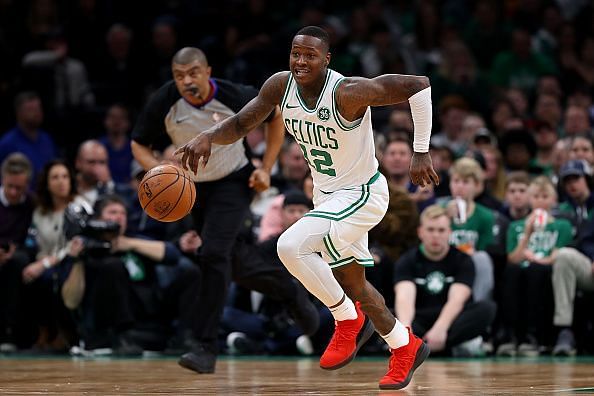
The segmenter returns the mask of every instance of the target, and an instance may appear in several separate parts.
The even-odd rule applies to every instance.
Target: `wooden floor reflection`
[[[70,395],[93,394],[128,395],[132,394],[153,395],[171,394],[180,395],[200,394],[205,395],[290,395],[364,395],[383,394],[440,395],[517,394],[574,393],[594,393],[594,360],[495,361],[491,360],[453,361],[428,360],[416,373],[413,381],[404,391],[396,392],[380,391],[377,387],[378,381],[385,371],[387,362],[379,359],[356,361],[341,370],[330,372],[320,370],[315,359],[220,359],[216,374],[198,375],[179,367],[174,359],[144,360],[94,360],[1,358],[0,363],[0,395],[20,395],[49,394]]]

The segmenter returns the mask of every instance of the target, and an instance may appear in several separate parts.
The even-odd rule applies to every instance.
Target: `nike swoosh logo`
[[[187,117],[183,117],[179,119],[176,119],[176,123],[178,124],[181,123],[190,118],[189,116],[185,116]]]
[[[299,105],[295,106],[294,106],[287,104],[286,103],[286,108],[289,109],[293,108],[297,108],[301,107]]]

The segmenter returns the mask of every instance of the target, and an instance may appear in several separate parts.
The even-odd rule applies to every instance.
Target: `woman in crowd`
[[[35,260],[25,267],[22,274],[23,281],[30,289],[32,293],[27,293],[30,297],[32,321],[40,329],[34,348],[44,351],[64,351],[68,346],[68,335],[71,324],[68,313],[63,304],[59,293],[60,285],[63,281],[63,269],[61,265],[68,253],[67,243],[63,230],[64,212],[69,203],[75,200],[75,194],[74,175],[63,160],[53,160],[46,164],[40,176],[37,192],[38,203],[33,215],[33,219],[28,238],[27,245],[34,253]]]

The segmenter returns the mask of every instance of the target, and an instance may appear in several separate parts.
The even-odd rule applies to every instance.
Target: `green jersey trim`
[[[333,88],[332,94],[332,98],[333,116],[335,120],[339,127],[345,131],[350,131],[360,126],[363,119],[363,117],[355,121],[354,125],[348,126],[344,125],[344,124],[340,118],[338,110],[336,104],[336,91],[338,87],[345,79],[345,77],[340,78],[335,84]]]
[[[327,234],[326,237],[325,237],[321,240],[324,241],[324,246],[326,246],[326,250],[331,259],[335,261],[338,260],[338,257],[336,257],[330,248],[329,244],[328,243]]]
[[[283,109],[288,97],[292,82],[293,76],[292,78],[292,73],[289,73],[288,79],[287,81],[287,85],[284,92],[283,97],[281,101],[280,107],[281,111],[281,113]]]
[[[304,111],[308,113],[314,113],[317,109],[323,97],[330,78],[330,71],[331,70],[327,69],[325,81],[322,89],[319,95],[318,99],[314,108],[310,110],[306,105],[299,92],[299,88],[300,87],[296,86],[295,91],[296,91],[296,95],[300,104]]]
[[[349,264],[354,261],[358,264],[359,264],[366,267],[370,267],[374,266],[374,259],[372,258],[356,258],[353,256],[351,256],[346,258],[332,262],[328,263],[330,267],[331,268],[335,268]]]

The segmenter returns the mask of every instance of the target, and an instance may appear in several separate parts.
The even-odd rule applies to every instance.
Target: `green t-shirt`
[[[450,244],[466,252],[469,246],[476,251],[485,250],[493,241],[493,228],[495,224],[495,218],[493,212],[489,209],[479,204],[475,204],[475,209],[471,216],[467,218],[466,222],[461,224],[452,221],[452,233],[450,239]]]
[[[550,256],[553,250],[563,247],[570,243],[573,237],[572,227],[570,222],[565,219],[554,219],[554,221],[547,224],[544,230],[540,231],[534,231],[530,237],[527,248],[540,258]],[[518,245],[520,240],[523,236],[526,218],[512,222],[508,227],[506,249],[508,254],[514,251]],[[526,264],[525,261],[520,264]]]

